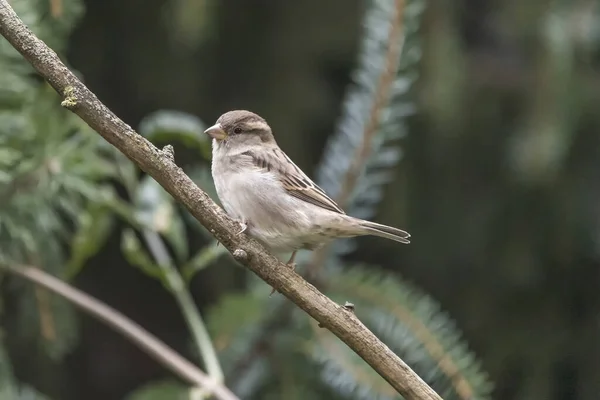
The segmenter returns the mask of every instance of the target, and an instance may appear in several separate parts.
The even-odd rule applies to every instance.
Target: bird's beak
[[[226,139],[228,135],[227,134],[223,129],[221,125],[221,124],[218,123],[214,125],[205,130],[204,133],[217,140],[222,140]]]

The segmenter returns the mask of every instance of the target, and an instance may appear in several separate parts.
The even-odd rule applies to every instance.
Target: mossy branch
[[[358,320],[356,316],[331,300],[269,253],[257,242],[244,235],[237,235],[237,224],[200,189],[192,181],[169,157],[137,133],[114,114],[61,62],[58,55],[28,29],[5,0],[0,0],[0,32],[32,65],[38,72],[61,96],[69,86],[73,88],[68,100],[77,103],[70,109],[108,141],[157,181],[215,236],[233,255],[235,259],[276,289],[337,336],[351,348],[408,400],[419,399],[441,399],[438,395],[395,354]]]

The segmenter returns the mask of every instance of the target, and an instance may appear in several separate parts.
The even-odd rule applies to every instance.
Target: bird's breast
[[[213,164],[213,177],[219,198],[228,214],[248,224],[247,233],[254,237],[273,250],[290,251],[300,248],[315,247],[315,242],[321,242],[314,235],[313,231],[320,209],[303,201],[289,195],[283,187],[277,176],[270,172],[248,167],[238,167],[217,162]]]

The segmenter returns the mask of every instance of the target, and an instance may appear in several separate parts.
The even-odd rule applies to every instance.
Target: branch
[[[219,400],[240,400],[232,392],[214,379],[207,376],[194,365],[188,361],[147,331],[124,315],[96,299],[90,296],[37,268],[21,266],[23,267],[2,267],[3,270],[26,279],[63,297],[90,314],[121,333],[180,377],[193,385],[213,393]]]
[[[350,312],[328,298],[277,259],[256,241],[244,235],[236,235],[238,225],[222,211],[169,157],[136,132],[113,113],[60,61],[59,57],[27,28],[5,0],[0,0],[0,32],[33,66],[43,78],[47,80],[54,89],[65,98],[62,104],[79,116],[90,126],[158,182],[216,237],[232,254],[234,258],[276,289],[337,336],[352,349],[408,400],[424,399],[441,400],[439,396],[395,354],[371,332]]]

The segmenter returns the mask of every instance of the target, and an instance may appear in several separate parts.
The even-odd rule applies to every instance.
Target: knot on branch
[[[162,150],[161,150],[163,155],[165,155],[170,161],[174,162],[174,149],[172,145],[168,145],[164,146]]]
[[[343,307],[346,310],[354,314],[355,307],[353,303],[346,301]]]
[[[233,256],[237,261],[242,262],[247,261],[248,257],[248,255],[246,251],[242,249],[237,249],[233,252]]]
[[[342,307],[342,309],[354,315],[355,307],[353,303],[346,301]],[[320,328],[324,328],[325,326],[321,323],[319,323],[318,326]]]

